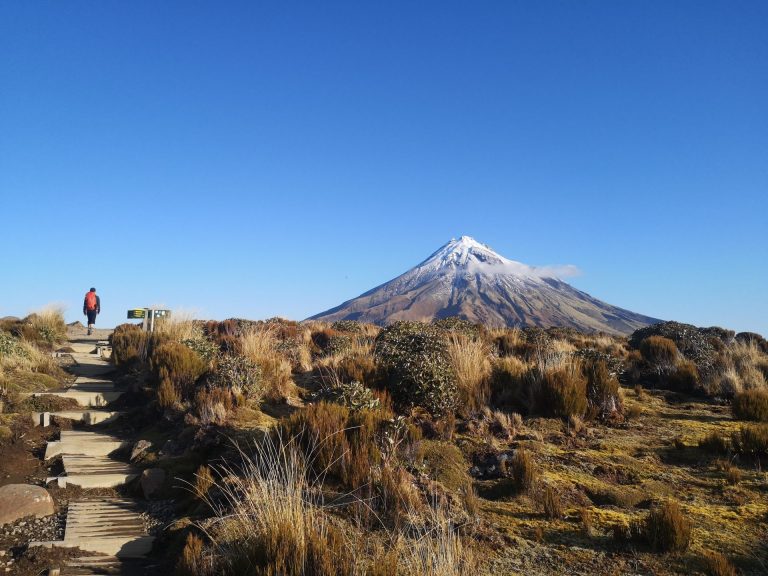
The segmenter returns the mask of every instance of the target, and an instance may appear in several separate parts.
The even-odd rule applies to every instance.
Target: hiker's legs
[[[89,310],[87,311],[88,321],[88,329],[87,334],[90,335],[92,334],[92,330],[95,324],[95,322],[97,314],[96,310]]]

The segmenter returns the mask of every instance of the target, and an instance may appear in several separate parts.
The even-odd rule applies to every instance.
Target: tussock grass
[[[30,314],[25,320],[24,336],[28,339],[51,348],[55,345],[66,340],[66,324],[64,319],[63,308],[57,305],[49,305],[41,309]]]
[[[202,329],[198,322],[194,319],[194,312],[183,310],[174,310],[170,316],[158,320],[155,324],[154,330],[156,334],[161,334],[165,335],[170,339],[176,342],[182,342],[186,340],[193,340],[202,336]]]
[[[456,377],[458,387],[459,405],[463,410],[472,411],[477,410],[487,404],[490,394],[489,381],[492,369],[491,360],[491,351],[489,345],[480,339],[474,339],[459,333],[452,333],[449,339],[448,352]]]
[[[226,468],[220,470],[221,480],[217,484],[219,499],[206,498],[207,503],[215,512],[218,522],[206,531],[218,556],[220,574],[281,574],[286,576],[354,574],[356,560],[342,530],[323,511],[319,480],[310,480],[307,458],[295,442],[277,437],[267,436],[263,441],[255,445],[251,454],[241,453],[241,463],[237,470]]]
[[[270,400],[282,400],[292,395],[294,391],[294,385],[292,377],[292,365],[278,350],[279,341],[274,328],[268,324],[259,326],[250,326],[243,330],[240,339],[242,355],[252,361],[261,369],[266,398]]]
[[[214,521],[202,529],[210,541],[212,564],[205,564],[206,552],[194,540],[180,562],[201,570],[200,574],[268,574],[292,576],[311,574],[322,576],[357,574],[402,574],[408,576],[463,576],[471,573],[476,563],[472,552],[464,543],[454,522],[444,508],[438,504],[417,509],[405,502],[405,517],[418,517],[418,522],[403,524],[393,529],[383,528],[380,534],[368,533],[364,539],[357,526],[330,514],[322,495],[324,477],[312,471],[317,466],[311,462],[319,447],[302,447],[295,439],[275,434],[267,435],[249,451],[240,450],[241,462],[235,467],[218,468],[215,490],[209,487],[204,498],[214,512]],[[409,486],[404,477],[397,477],[395,484]],[[390,492],[393,498],[404,492],[402,487]]]

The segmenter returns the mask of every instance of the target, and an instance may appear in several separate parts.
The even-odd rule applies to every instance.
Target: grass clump
[[[710,551],[703,554],[703,562],[707,576],[737,576],[738,573],[736,569],[726,556],[718,552]]]
[[[606,361],[600,361],[588,363],[584,370],[587,380],[587,401],[590,414],[600,419],[605,420],[623,411],[623,405],[620,393],[620,386],[617,378],[609,372]]]
[[[194,396],[196,380],[206,371],[206,363],[192,350],[186,346],[177,342],[166,342],[157,347],[154,351],[151,358],[151,367],[159,383],[158,398],[161,406],[167,408],[173,406],[178,399],[185,400],[191,400]]]
[[[654,550],[660,552],[679,552],[684,551],[689,547],[691,540],[691,532],[692,526],[690,520],[686,517],[677,503],[673,501],[666,501],[660,506],[652,510],[648,515],[642,525],[640,532],[641,537]]]
[[[510,461],[508,472],[516,488],[521,492],[531,492],[536,487],[539,476],[539,470],[535,463],[531,454],[523,448],[516,450]]]
[[[548,519],[561,519],[564,514],[562,499],[558,491],[553,487],[547,484],[537,495],[537,502]]]
[[[732,409],[734,417],[741,420],[747,420],[761,422],[768,422],[768,390],[764,389],[754,389],[741,392],[735,395],[732,402]]]
[[[768,424],[762,423],[758,424],[744,426],[732,434],[732,442],[733,448],[736,453],[749,458],[758,458],[768,456]]]
[[[210,535],[216,554],[216,573],[225,575],[254,574],[269,574],[291,576],[302,576],[309,574],[328,576],[354,573],[356,564],[355,555],[341,527],[332,521],[322,510],[321,491],[309,472],[305,455],[294,441],[283,442],[281,438],[268,435],[263,441],[255,446],[253,454],[244,457],[237,474],[232,470],[222,470],[222,480],[217,484],[221,499],[207,499],[219,520],[212,529]]]
[[[674,341],[664,337],[653,335],[642,340],[639,348],[642,356],[648,363],[656,367],[657,372],[661,373],[668,372],[674,367],[680,354]]]
[[[727,438],[715,431],[714,431],[699,440],[698,444],[699,448],[708,453],[719,455],[726,454],[728,451],[730,446]]]
[[[566,419],[574,416],[583,417],[587,408],[587,380],[582,373],[578,362],[572,361],[555,368],[545,370],[538,383],[536,394],[536,409],[539,414]]]
[[[420,406],[435,416],[440,416],[452,411],[455,407],[458,399],[456,376],[453,369],[444,332],[435,326],[418,322],[403,322],[394,323],[381,331],[375,342],[375,356],[384,373],[384,383],[396,404],[402,407]]]
[[[491,373],[490,348],[483,340],[475,339],[461,333],[452,333],[449,339],[448,352],[457,381],[459,406],[466,411],[475,411],[487,404],[489,393],[489,378]]]
[[[38,311],[34,312],[24,319],[22,330],[24,338],[47,350],[53,349],[55,345],[66,340],[66,334],[67,330],[62,308],[51,306]]]

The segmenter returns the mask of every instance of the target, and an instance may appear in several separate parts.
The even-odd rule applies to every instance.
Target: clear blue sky
[[[79,2],[7,0],[0,5],[0,313],[20,315],[51,301],[68,305],[68,320],[79,319],[84,290],[96,285],[105,303],[102,326],[121,322],[128,307],[157,303],[197,310],[202,317],[304,317],[334,306],[409,269],[451,238],[468,233],[509,258],[536,265],[574,264],[584,272],[570,283],[610,303],[653,316],[768,333],[768,1],[362,2]]]

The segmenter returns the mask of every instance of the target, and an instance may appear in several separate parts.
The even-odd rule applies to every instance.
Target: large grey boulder
[[[0,488],[0,525],[7,524],[28,516],[33,516],[37,518],[48,516],[54,513],[54,502],[47,490],[38,486],[22,484],[10,484]]]

